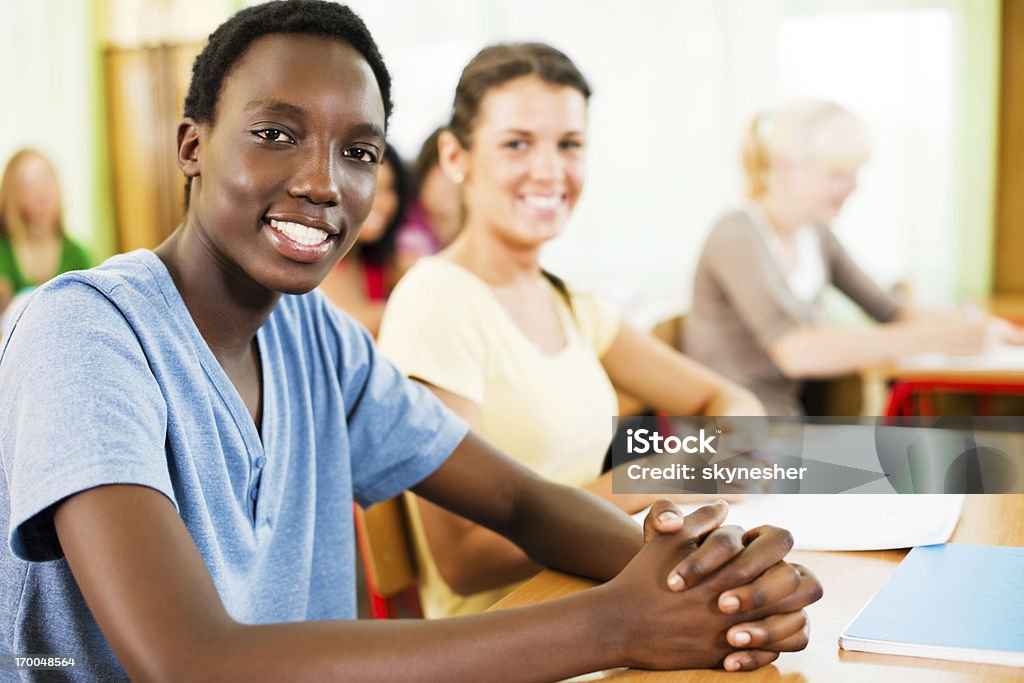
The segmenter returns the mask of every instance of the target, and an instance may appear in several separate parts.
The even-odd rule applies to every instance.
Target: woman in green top
[[[36,150],[24,149],[14,154],[5,168],[0,186],[0,312],[5,309],[15,294],[24,289],[30,289],[65,271],[87,268],[91,265],[88,255],[82,247],[66,236],[63,225],[60,192],[55,171],[49,160]]]

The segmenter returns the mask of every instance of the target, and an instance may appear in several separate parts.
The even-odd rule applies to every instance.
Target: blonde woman
[[[755,392],[771,415],[801,415],[803,410],[798,398],[802,379],[835,376],[903,355],[931,351],[958,354],[978,354],[997,339],[1016,341],[1017,332],[1005,322],[987,318],[971,321],[963,316],[916,310],[906,306],[869,279],[828,227],[857,185],[857,173],[870,154],[865,128],[852,113],[831,102],[803,101],[753,118],[742,148],[750,201],[720,218],[707,237],[695,274],[692,310],[687,318],[686,351],[694,358]],[[837,328],[823,323],[822,293],[830,286],[835,286],[881,325]]]
[[[60,191],[55,170],[47,158],[35,150],[24,149],[15,153],[6,165],[0,185],[0,312],[4,309],[16,293],[35,287],[63,272],[90,267],[90,260],[84,249],[66,235],[63,227]]]
[[[465,222],[456,240],[437,256],[421,259],[396,288],[386,310],[380,337],[380,347],[406,374],[427,384],[445,403],[494,444],[536,472],[561,483],[584,487],[630,513],[650,505],[654,496],[613,494],[610,474],[599,474],[617,410],[616,388],[670,415],[760,415],[763,410],[753,395],[627,325],[612,308],[541,269],[540,258],[544,246],[562,231],[584,187],[589,85],[567,56],[544,44],[518,44],[487,47],[466,66],[457,88],[451,122],[439,140],[441,167],[462,188]],[[484,609],[508,591],[510,583],[530,576],[539,569],[521,550],[494,533],[417,498],[412,508],[424,578],[421,591],[427,616],[466,614]]]

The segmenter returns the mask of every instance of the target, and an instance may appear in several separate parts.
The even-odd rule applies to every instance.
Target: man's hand
[[[737,527],[721,527],[728,509],[724,503],[703,507],[684,518],[669,501],[660,501],[653,506],[644,524],[645,547],[607,588],[624,592],[618,620],[623,629],[624,658],[633,666],[644,668],[693,668],[722,666],[728,670],[749,670],[768,664],[782,652],[802,649],[807,644],[807,618],[802,608],[821,597],[821,586],[807,569],[781,561],[793,545],[790,533],[767,525],[745,533]]]

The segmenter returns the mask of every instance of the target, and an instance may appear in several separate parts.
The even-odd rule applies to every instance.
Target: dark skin
[[[587,493],[544,481],[470,434],[439,469],[414,489],[417,494],[512,539],[536,562],[606,582],[598,588],[545,604],[444,621],[314,622],[251,626],[235,622],[226,612],[204,562],[172,503],[155,490],[131,485],[102,485],[67,498],[55,511],[55,526],[70,568],[98,624],[133,680],[486,680],[499,670],[502,680],[551,680],[614,666],[755,668],[806,644],[806,606],[820,597],[820,584],[804,569],[781,561],[792,545],[789,533],[768,526],[746,533],[724,526],[725,505],[706,506],[684,520],[670,502],[657,503],[641,532],[624,515]],[[345,43],[325,37],[273,35],[256,40],[235,66],[220,95],[216,126],[184,120],[179,128],[179,163],[193,180],[189,210],[182,227],[158,250],[200,331],[259,422],[260,368],[255,335],[283,293],[313,289],[352,243],[371,205],[384,116],[378,88],[365,61]],[[283,243],[269,219],[321,226],[331,236],[306,250]],[[686,585],[669,590],[669,576],[682,576]]]

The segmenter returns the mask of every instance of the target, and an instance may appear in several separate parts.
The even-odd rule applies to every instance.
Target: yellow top
[[[460,266],[437,256],[421,259],[400,282],[388,302],[380,332],[378,347],[402,372],[472,401],[480,407],[479,434],[506,454],[552,481],[577,486],[596,480],[612,434],[612,418],[617,412],[616,395],[599,359],[613,342],[622,320],[614,310],[585,293],[570,288],[572,311],[554,287],[549,290],[565,329],[566,345],[554,354],[545,354],[521,331],[486,283]],[[420,575],[422,603],[428,618],[481,612],[513,589],[514,585],[461,597],[445,584],[430,556],[415,502],[409,497],[410,510]]]

